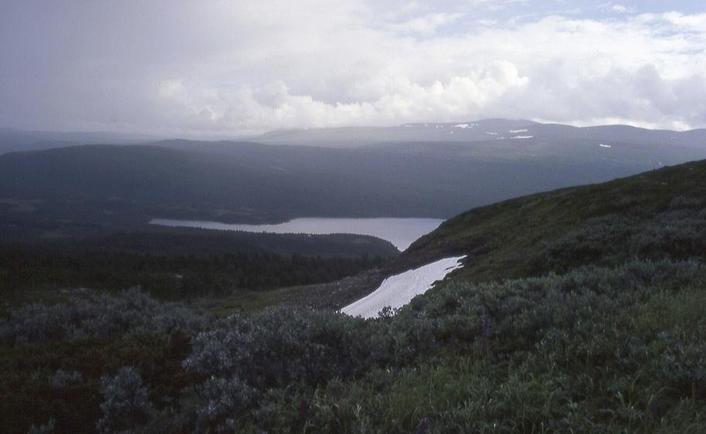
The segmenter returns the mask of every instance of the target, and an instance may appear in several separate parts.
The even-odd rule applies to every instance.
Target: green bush
[[[147,432],[416,432],[698,432],[706,413],[706,283],[706,272],[697,262],[634,261],[615,268],[583,267],[564,274],[477,284],[452,282],[433,289],[401,309],[374,320],[351,318],[340,313],[279,306],[250,314],[218,319],[198,315],[179,305],[160,303],[134,290],[111,296],[77,292],[68,295],[67,304],[29,306],[12,312],[3,325],[1,362],[6,375],[0,381],[0,394],[13,394],[17,399],[0,403],[1,432],[24,432],[53,418],[57,431],[90,432],[98,425],[104,431],[129,429]],[[35,410],[30,418],[20,410],[31,402]]]

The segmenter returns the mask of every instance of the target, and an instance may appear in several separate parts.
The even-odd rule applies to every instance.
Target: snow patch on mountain
[[[351,316],[356,316],[366,318],[375,318],[384,307],[399,308],[407,304],[416,296],[424,293],[433,287],[435,283],[445,278],[447,274],[464,266],[461,262],[466,256],[447,258],[386,278],[376,290],[367,296],[343,308],[341,312]]]

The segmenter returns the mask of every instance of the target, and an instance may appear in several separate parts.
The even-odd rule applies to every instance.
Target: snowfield
[[[399,308],[407,304],[416,296],[424,293],[433,287],[434,283],[441,280],[449,273],[464,266],[460,262],[467,256],[460,256],[443,259],[403,273],[386,278],[382,283],[379,288],[367,296],[343,308],[341,312],[351,316],[356,316],[366,318],[375,318],[384,307]]]

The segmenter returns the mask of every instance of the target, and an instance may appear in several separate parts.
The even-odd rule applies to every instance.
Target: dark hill
[[[275,222],[297,217],[432,217],[447,218],[468,209],[532,193],[569,186],[609,180],[656,168],[706,157],[699,130],[687,133],[650,131],[622,127],[578,128],[513,121],[484,121],[472,128],[449,124],[437,129],[434,123],[400,127],[409,141],[395,141],[346,149],[306,146],[277,146],[243,142],[201,142],[181,140],[162,141],[151,145],[89,145],[0,155],[0,236],[19,238],[108,233],[120,228],[142,226],[153,217],[213,220],[228,222]],[[469,141],[452,141],[436,132],[444,129],[467,135]],[[483,129],[503,129],[504,138],[487,135]],[[608,141],[602,136],[614,134],[616,140]],[[435,133],[427,141],[427,129]]]
[[[58,224],[60,228],[49,232],[66,234],[112,231],[119,227],[143,225],[153,217],[213,220],[228,222],[270,222],[309,216],[338,217],[449,217],[466,209],[525,194],[564,186],[610,179],[651,167],[651,163],[636,163],[628,158],[616,164],[522,158],[510,155],[500,159],[444,145],[434,149],[402,149],[382,147],[371,149],[325,149],[309,147],[284,147],[232,142],[207,143],[205,142],[160,142],[159,146],[83,146],[0,155],[0,210],[3,232],[22,237],[40,235]]]
[[[563,272],[579,266],[616,264],[637,257],[647,259],[706,258],[706,160],[652,171],[602,184],[563,189],[529,196],[471,210],[445,222],[441,227],[414,243],[402,258],[413,263],[449,255],[468,254],[467,266],[455,276],[475,281],[540,275],[550,272]]]

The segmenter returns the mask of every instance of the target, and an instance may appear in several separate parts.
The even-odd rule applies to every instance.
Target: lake
[[[442,219],[422,218],[298,218],[283,223],[275,224],[229,224],[211,221],[178,220],[170,219],[152,219],[149,224],[174,227],[185,227],[218,230],[277,233],[331,234],[338,233],[368,235],[389,241],[401,251],[407,249],[415,240],[437,228],[443,221]]]

